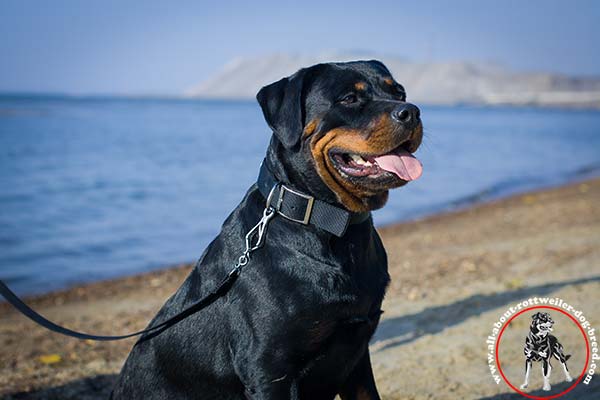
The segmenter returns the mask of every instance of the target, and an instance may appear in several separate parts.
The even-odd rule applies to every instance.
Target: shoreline
[[[376,226],[377,230],[381,232],[395,226],[443,218],[447,215],[459,214],[473,208],[490,205],[523,195],[534,194],[596,180],[600,180],[598,173],[600,169],[595,168],[589,171],[576,171],[554,182],[550,182],[531,188],[526,185],[520,189],[516,188],[500,189],[490,188],[465,197],[456,199],[447,205],[435,207],[431,212],[425,211],[409,218]],[[156,275],[161,275],[170,271],[182,269],[188,273],[197,261],[189,261],[153,267],[141,272],[92,281],[79,281],[72,284],[47,291],[26,293],[18,296],[34,304],[38,301],[45,305],[45,297],[73,298],[71,292],[81,292],[81,289],[98,284],[102,286],[106,285],[111,286],[122,280],[144,280]],[[0,310],[7,305],[5,299],[0,296]]]
[[[588,298],[585,307],[593,325],[600,329],[600,315],[593,313],[600,304],[597,294],[600,285],[600,234],[600,177],[555,187],[539,189],[471,205],[463,208],[378,227],[388,253],[392,281],[384,304],[385,314],[371,346],[374,369],[380,391],[384,398],[477,398],[511,393],[508,388],[494,385],[484,369],[465,380],[478,385],[475,391],[451,370],[470,371],[471,365],[486,368],[484,353],[478,354],[490,321],[494,322],[496,309],[502,309],[507,301],[517,300],[530,289],[552,284],[562,296],[575,302]],[[105,398],[109,387],[135,339],[109,343],[79,341],[50,333],[21,316],[6,303],[0,303],[0,397],[8,399]],[[143,329],[157,310],[181,283],[191,269],[193,264],[183,264],[134,275],[75,286],[68,289],[27,297],[28,304],[51,320],[76,330],[109,335]],[[454,329],[461,333],[457,346],[462,348],[460,356],[430,350]],[[430,321],[427,310],[453,305],[448,311]],[[452,363],[437,365],[431,353],[440,358],[452,356]],[[415,338],[407,341],[397,339],[399,334],[408,330]],[[33,395],[15,394],[43,388]],[[433,382],[419,379],[425,373]],[[475,295],[477,302],[466,304]],[[431,362],[432,366],[424,367],[423,362]],[[473,307],[481,312],[472,314]],[[583,392],[573,391],[581,397]]]

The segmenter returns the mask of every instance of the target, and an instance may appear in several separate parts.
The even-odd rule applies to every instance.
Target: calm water
[[[269,138],[269,133],[258,106],[251,102],[217,102],[174,100],[75,99],[55,98],[0,98],[0,277],[21,294],[43,292],[82,282],[109,278],[195,260],[218,231],[223,220],[236,205],[255,178]],[[561,183],[600,172],[600,112],[521,109],[495,109],[452,107],[422,107],[426,138],[418,154],[426,171],[420,180],[392,193],[388,207],[375,213],[377,224],[390,223],[528,189]]]

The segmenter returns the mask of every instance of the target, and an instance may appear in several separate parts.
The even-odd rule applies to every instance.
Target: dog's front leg
[[[236,369],[239,377],[244,387],[244,394],[247,399],[252,400],[297,400],[299,399],[297,378],[285,367],[290,365],[279,362],[274,362],[274,358],[267,362],[262,357],[254,360],[246,360],[243,365],[238,365]]]
[[[366,349],[364,354],[346,381],[340,392],[340,396],[342,400],[380,400],[380,398],[375,383],[368,349]]]
[[[551,386],[549,380],[552,367],[547,359],[543,359],[543,390],[545,391],[549,391],[551,390]]]
[[[529,359],[526,359],[525,366],[525,377],[524,382],[520,387],[521,391],[522,389],[526,389],[528,386],[529,377],[531,369],[532,363],[533,362]]]
[[[246,397],[251,400],[299,400],[297,383],[284,378],[280,381],[276,381],[262,384],[251,384],[246,387],[245,392]]]

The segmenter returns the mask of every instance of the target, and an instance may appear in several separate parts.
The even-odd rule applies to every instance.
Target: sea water
[[[221,224],[255,180],[271,134],[256,102],[165,99],[78,98],[54,96],[1,96],[0,101],[0,277],[20,294],[42,293],[80,283],[132,274],[195,260],[220,229]],[[421,106],[425,131],[423,144],[416,154],[424,166],[424,174],[419,180],[392,192],[387,207],[373,213],[377,225],[404,221],[529,189],[545,187],[600,174],[600,112],[524,108],[436,107]]]

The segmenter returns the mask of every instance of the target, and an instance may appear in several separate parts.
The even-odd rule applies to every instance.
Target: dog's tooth
[[[369,167],[373,165],[370,161],[365,161],[364,165]]]
[[[364,165],[366,162],[361,156],[356,154],[352,154],[351,157],[357,164]]]

